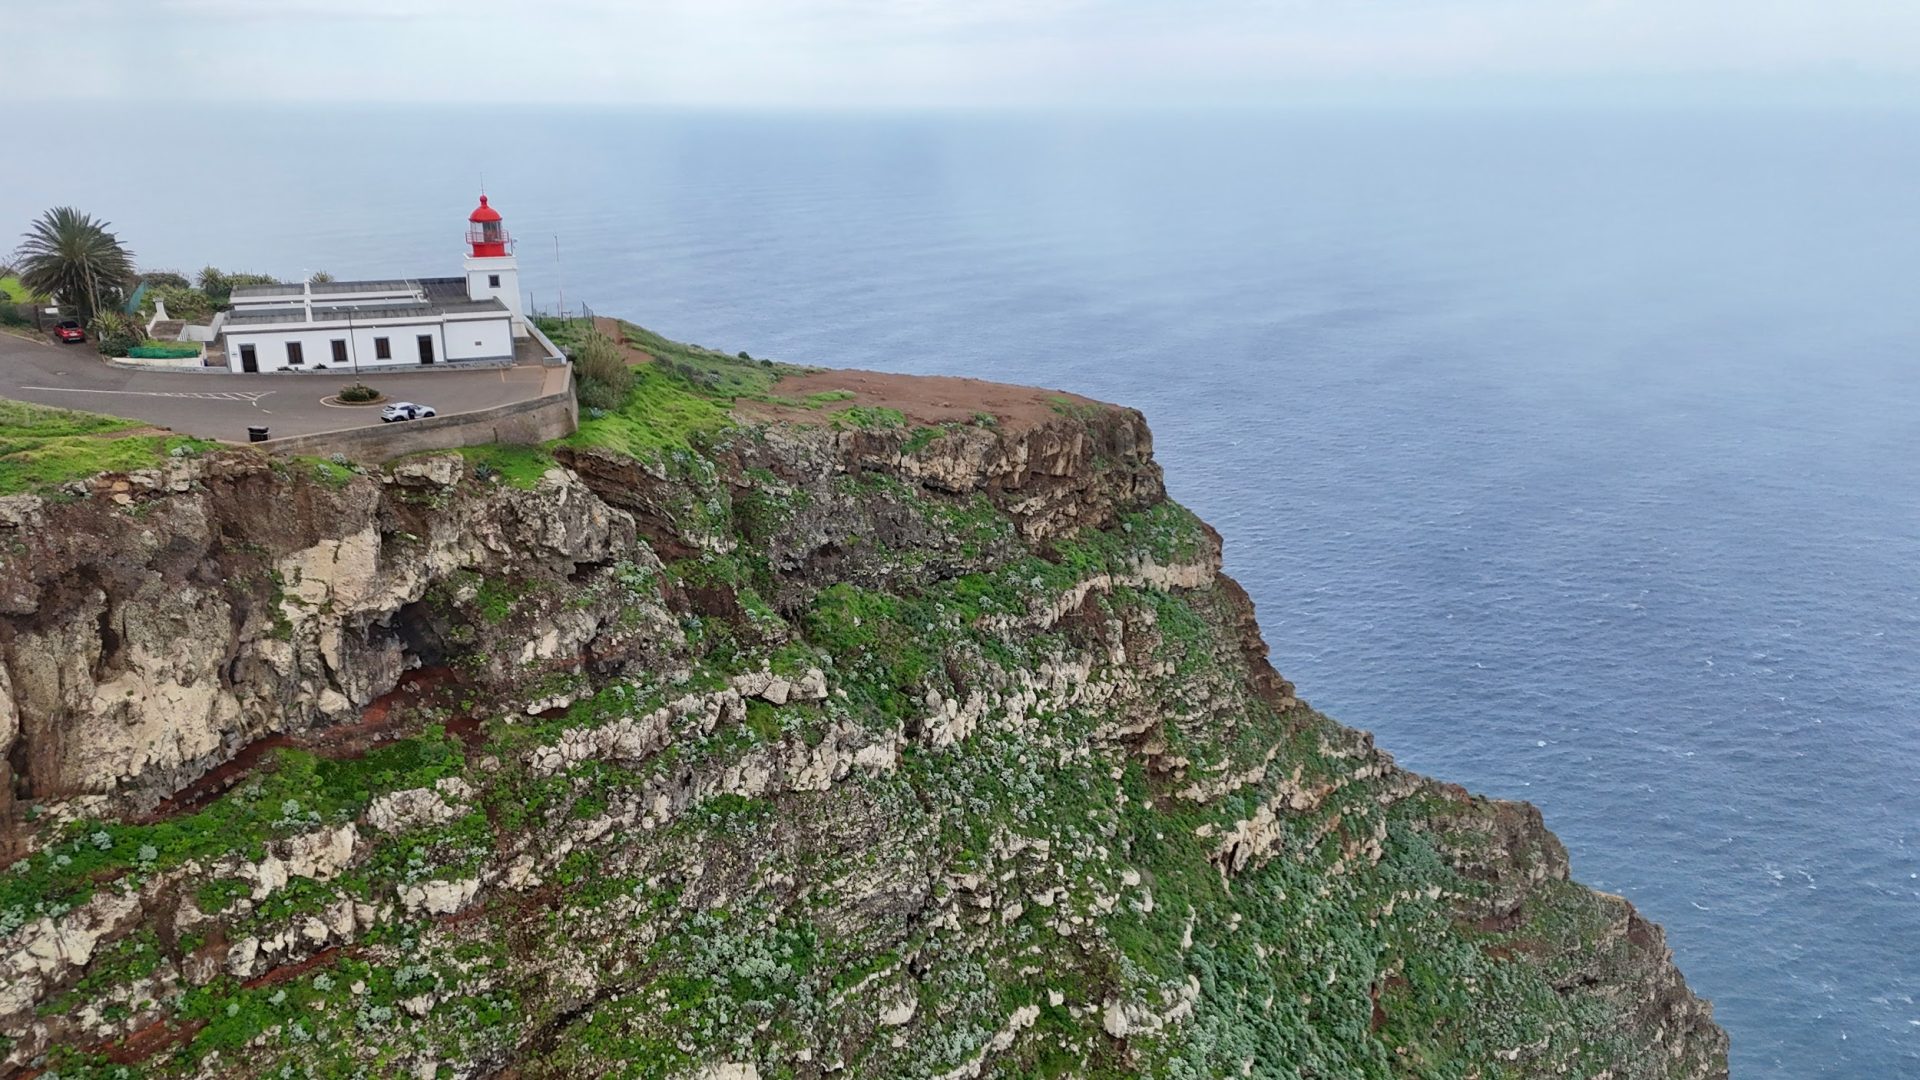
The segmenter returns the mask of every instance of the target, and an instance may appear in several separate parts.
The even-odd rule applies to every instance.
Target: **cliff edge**
[[[641,364],[627,408],[593,414],[562,444],[429,456],[376,469],[224,451],[176,456],[154,468],[0,500],[0,1076],[825,1077],[1725,1077],[1727,1040],[1674,967],[1660,931],[1625,902],[1570,882],[1565,852],[1530,805],[1487,800],[1403,770],[1367,736],[1320,716],[1269,664],[1248,597],[1220,568],[1219,536],[1167,498],[1141,414],[1063,394],[972,382],[777,368],[622,329]]]

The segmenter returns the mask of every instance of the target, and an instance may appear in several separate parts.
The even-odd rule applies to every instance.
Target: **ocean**
[[[0,233],[67,202],[113,220],[146,267],[374,276],[457,274],[466,215],[482,182],[517,236],[525,289],[540,308],[586,304],[688,341],[796,362],[972,376],[1070,389],[1144,410],[1173,494],[1225,534],[1228,567],[1253,593],[1276,665],[1309,700],[1426,773],[1541,806],[1585,883],[1626,896],[1667,929],[1680,966],[1731,1034],[1735,1077],[1789,1080],[1920,1075],[1920,362],[1920,128],[1911,114],[1827,111],[1325,111],[1231,114],[813,114],[408,108],[266,112],[155,107],[154,116],[60,111],[61,145],[18,142],[0,158]]]

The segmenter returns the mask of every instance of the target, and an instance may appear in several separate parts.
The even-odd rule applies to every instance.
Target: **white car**
[[[384,407],[381,417],[383,422],[405,421],[436,416],[436,410],[429,406],[406,402],[397,402]]]

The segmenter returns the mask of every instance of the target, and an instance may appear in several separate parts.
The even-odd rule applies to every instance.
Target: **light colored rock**
[[[17,529],[38,526],[44,519],[44,502],[39,496],[19,494],[0,497],[0,528]]]
[[[760,696],[770,703],[777,706],[786,704],[792,693],[793,685],[784,678],[774,677]]]
[[[904,993],[883,1006],[879,1013],[878,1022],[883,1027],[898,1027],[909,1023],[917,1013],[918,999],[910,993]]]
[[[382,832],[392,833],[447,823],[461,816],[463,811],[448,803],[440,791],[433,788],[415,788],[392,792],[375,798],[366,811],[366,824]]]
[[[282,855],[288,875],[328,881],[351,864],[358,842],[358,833],[349,823],[333,829],[324,829],[292,837],[282,842]]]
[[[1189,976],[1187,981],[1178,991],[1165,995],[1167,1003],[1163,1009],[1155,1009],[1142,1002],[1111,1000],[1105,1004],[1102,1015],[1102,1028],[1115,1039],[1138,1034],[1153,1034],[1170,1025],[1183,1021],[1191,1016],[1200,994],[1200,986],[1197,978]]]
[[[392,476],[401,483],[416,482],[443,487],[452,486],[464,472],[464,461],[459,455],[443,454],[409,461],[394,466]]]
[[[248,978],[252,973],[253,965],[260,952],[260,939],[249,936],[231,944],[227,953],[227,970],[237,978]]]
[[[508,867],[503,879],[506,887],[518,890],[537,887],[543,879],[536,873],[536,862],[530,854],[522,854]]]
[[[410,913],[422,911],[436,915],[450,915],[462,910],[476,895],[480,887],[479,879],[466,879],[454,881],[434,880],[400,886],[397,895],[403,907]]]
[[[328,931],[333,937],[343,940],[350,938],[358,927],[357,906],[351,899],[344,898],[326,908],[322,916]]]
[[[824,700],[830,695],[824,673],[819,667],[810,669],[794,688],[795,695],[804,700]]]

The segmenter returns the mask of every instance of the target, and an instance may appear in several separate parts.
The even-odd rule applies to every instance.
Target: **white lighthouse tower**
[[[475,301],[497,298],[510,310],[513,337],[522,338],[530,336],[523,311],[516,259],[512,253],[512,240],[502,222],[502,215],[489,206],[487,195],[481,194],[478,207],[470,214],[467,240],[471,249],[465,263],[468,296]]]

